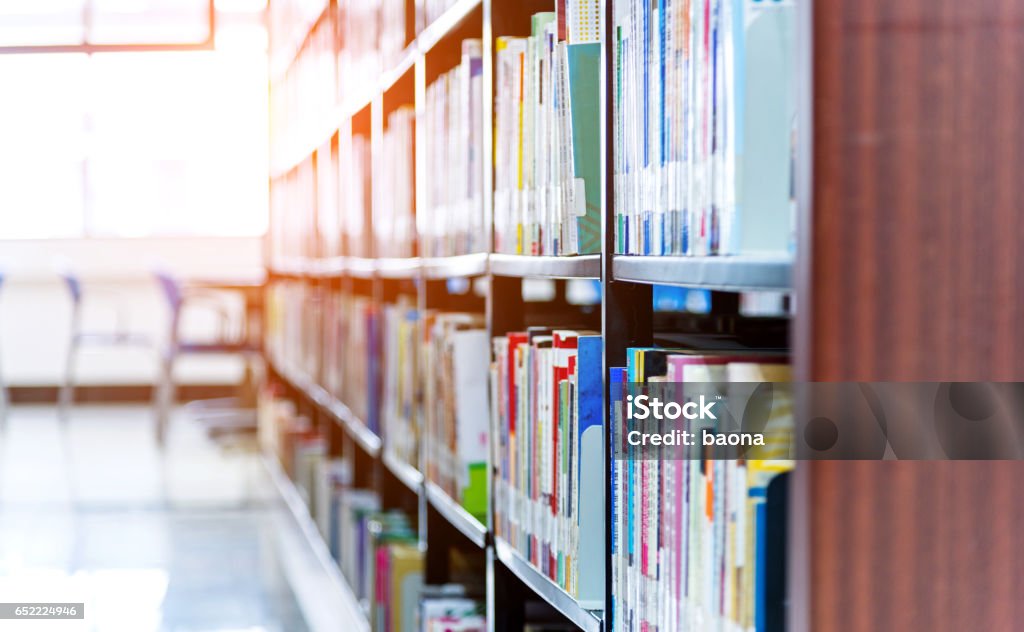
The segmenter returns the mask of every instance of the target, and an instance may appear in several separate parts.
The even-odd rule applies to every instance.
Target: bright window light
[[[0,56],[0,80],[5,96],[0,101],[0,238],[24,238],[260,235],[267,229],[267,58],[258,36],[248,31],[247,38],[228,38],[218,50],[205,52]]]

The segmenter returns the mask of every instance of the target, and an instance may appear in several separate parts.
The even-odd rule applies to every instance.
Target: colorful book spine
[[[644,460],[625,440],[621,389],[624,382],[664,389],[677,401],[695,397],[713,384],[731,405],[741,406],[750,389],[742,384],[789,380],[789,368],[781,360],[723,355],[702,355],[680,350],[653,348],[628,349],[626,367],[611,370],[611,448],[614,455],[611,473],[612,499],[612,595],[610,625],[613,630],[690,629],[763,630],[765,622],[769,520],[765,503],[772,480],[793,467],[786,450],[792,429],[792,405],[785,397],[775,399],[764,431],[767,445],[759,460],[696,458],[678,449]]]
[[[487,502],[487,465],[489,445],[489,430],[487,415],[489,409],[488,368],[489,362],[486,330],[479,315],[434,313],[428,316],[424,354],[425,366],[433,368],[429,374],[426,395],[425,435],[427,442],[426,477],[482,522],[486,522]]]
[[[587,1],[560,4],[558,13],[538,13],[531,17],[531,33],[527,38],[501,37],[496,45],[495,144],[495,188],[494,195],[495,247],[498,252],[529,255],[561,255],[592,254],[600,251],[600,35],[598,2]]]
[[[462,53],[459,65],[439,77],[427,87],[424,117],[427,162],[425,210],[417,219],[425,256],[446,256],[488,251],[489,246],[483,208],[483,177],[484,171],[483,138],[482,45],[479,39],[462,41]]]
[[[497,401],[492,409],[492,433],[495,437],[495,531],[549,578],[584,603],[600,603],[604,591],[603,425],[602,339],[597,335],[567,330],[535,329],[493,339],[492,390]]]
[[[793,61],[793,3],[734,0],[668,0],[656,3],[632,0],[615,5],[613,118],[615,134],[615,173],[616,251],[624,255],[707,255],[790,251],[792,247],[791,196],[794,106]]]

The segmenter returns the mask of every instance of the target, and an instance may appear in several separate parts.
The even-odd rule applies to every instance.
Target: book
[[[382,333],[383,379],[380,417],[382,421],[384,442],[387,450],[401,461],[419,469],[420,422],[422,418],[424,374],[422,370],[422,332],[419,312],[411,297],[401,295],[394,303],[385,305],[382,311]]]
[[[602,340],[599,335],[576,331],[535,328],[525,332],[515,332],[493,339],[494,361],[490,367],[493,398],[491,433],[494,438],[495,531],[545,575],[583,603],[600,603],[604,589],[603,441],[603,383],[601,377]]]
[[[489,444],[488,415],[490,409],[487,378],[489,361],[486,329],[479,315],[463,313],[430,313],[425,324],[427,335],[424,352],[425,366],[434,367],[429,376],[426,391],[425,435],[427,439],[426,477],[482,522],[486,521],[487,503],[487,464]]]
[[[371,142],[368,136],[358,133],[343,136],[348,142],[347,146],[349,159],[341,162],[341,184],[344,195],[342,206],[344,237],[344,251],[347,256],[356,257],[369,257],[372,253],[370,246],[372,242],[368,226],[371,215],[372,195],[372,182]]]

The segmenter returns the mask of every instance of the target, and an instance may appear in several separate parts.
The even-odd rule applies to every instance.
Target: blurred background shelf
[[[262,461],[277,491],[306,540],[317,561],[337,588],[337,593],[343,597],[337,604],[346,614],[345,620],[354,632],[370,632],[371,626],[367,616],[330,552],[297,488],[281,467],[276,455],[265,451]]]

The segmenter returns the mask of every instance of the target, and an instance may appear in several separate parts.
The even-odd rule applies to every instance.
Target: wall
[[[168,314],[165,301],[151,277],[151,270],[158,265],[184,278],[251,278],[262,274],[262,238],[85,239],[0,241],[0,270],[6,278],[0,290],[0,373],[9,386],[52,386],[62,381],[70,326],[71,303],[68,290],[55,272],[64,260],[72,265],[84,282],[84,329],[108,331],[115,327],[118,310],[127,316],[127,329],[147,334],[153,341],[162,341],[166,335]],[[94,348],[83,353],[78,364],[79,384],[149,384],[156,374],[157,360],[156,350]],[[243,365],[235,358],[189,358],[180,363],[175,375],[180,383],[225,383],[239,380]],[[204,336],[215,333],[215,321],[208,314],[186,313],[182,327],[187,336]],[[233,310],[240,313],[241,301],[233,300]]]

